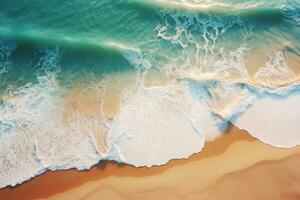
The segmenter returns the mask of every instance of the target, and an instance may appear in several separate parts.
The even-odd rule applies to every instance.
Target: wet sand
[[[94,167],[90,170],[80,172],[76,170],[71,170],[47,172],[23,184],[13,188],[10,187],[0,190],[0,199],[10,200],[25,199],[93,199],[101,197],[101,199],[201,199],[207,196],[208,199],[220,199],[220,197],[227,197],[221,199],[241,199],[238,197],[243,197],[243,199],[253,199],[254,193],[263,197],[273,194],[272,199],[284,195],[289,199],[296,194],[297,184],[300,178],[297,168],[300,162],[300,148],[286,149],[278,149],[265,144],[252,137],[247,133],[232,126],[231,129],[223,136],[212,142],[207,143],[202,152],[195,154],[187,159],[177,160],[173,160],[163,166],[156,166],[149,168],[137,168],[130,166],[113,162],[103,162]],[[291,188],[284,193],[280,189],[286,189]],[[260,189],[256,183],[261,183]],[[273,178],[275,173],[277,178]]]
[[[280,149],[267,145],[252,137],[247,132],[231,126],[226,133],[214,141],[206,143],[202,152],[193,155],[187,159],[173,160],[162,166],[136,168],[132,166],[109,161],[101,162],[90,170],[78,171],[74,169],[61,171],[49,171],[16,187],[8,187],[0,190],[0,200],[17,200],[46,199],[61,200],[68,199],[72,200],[79,199],[142,199],[245,199],[297,199],[298,191],[297,185],[300,181],[298,166],[300,162],[300,147],[289,149]],[[119,109],[118,89],[135,84],[135,77],[129,74],[120,81],[119,76],[111,77],[110,83],[116,83],[109,86],[103,95],[100,87],[87,89],[85,85],[77,86],[67,95],[64,118],[72,117],[73,111],[79,111],[87,115],[93,115],[96,119],[101,118],[101,109],[105,109],[105,114],[108,118],[115,116]],[[158,80],[155,75],[144,81],[148,85],[161,85],[162,81]],[[98,98],[105,98],[103,108]],[[127,82],[126,86],[121,84]]]

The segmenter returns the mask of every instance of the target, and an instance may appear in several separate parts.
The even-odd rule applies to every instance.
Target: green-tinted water
[[[68,1],[48,0],[0,0],[0,181],[0,188],[22,182],[47,170],[75,168],[86,169],[104,159],[114,160],[138,166],[148,166],[162,164],[173,158],[184,158],[200,150],[206,141],[216,138],[227,126],[229,122],[234,123],[252,104],[258,112],[252,111],[249,115],[259,119],[259,129],[252,134],[266,143],[281,147],[291,147],[300,144],[298,120],[299,112],[298,96],[294,94],[294,100],[286,99],[289,94],[299,92],[300,32],[300,0],[294,0],[147,0],[95,0],[91,1],[77,0]],[[281,112],[274,112],[274,124],[288,124],[289,131],[278,132],[268,121],[273,117],[272,109],[276,110],[279,103],[285,112],[291,114],[292,118],[287,120],[281,116]],[[256,108],[254,103],[264,97],[271,99],[268,103],[256,104],[262,107]],[[150,87],[146,83],[152,78],[157,87]],[[116,116],[107,115],[106,110],[115,110]],[[282,140],[282,132],[290,134],[290,138]],[[257,127],[240,124],[242,128]],[[259,111],[266,107],[265,114]],[[268,105],[275,105],[276,109]]]

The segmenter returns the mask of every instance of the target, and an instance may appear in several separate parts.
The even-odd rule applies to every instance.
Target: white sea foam
[[[1,176],[0,187],[3,187],[7,185],[13,185],[22,182],[43,171],[43,167],[36,153],[38,147],[34,139],[34,133],[31,129],[49,120],[50,122],[49,116],[53,112],[51,105],[53,101],[52,95],[50,95],[53,91],[50,86],[52,81],[41,78],[38,84],[34,85],[29,84],[15,91],[10,91],[10,95],[15,96],[5,101],[1,106],[0,112],[1,132],[1,139],[0,154],[1,162],[0,172]],[[40,131],[39,129],[35,129],[35,131]]]
[[[147,88],[137,85],[135,89],[124,92],[120,113],[111,122],[99,121],[95,118],[88,117],[81,114],[76,115],[65,124],[60,121],[63,100],[61,96],[62,92],[53,76],[40,77],[38,84],[30,84],[9,93],[14,97],[5,101],[1,108],[1,136],[0,141],[1,165],[0,172],[1,178],[0,187],[20,183],[48,169],[52,170],[74,168],[86,170],[103,159],[115,160],[138,166],[162,165],[172,159],[186,158],[192,154],[201,151],[205,141],[213,140],[221,134],[220,125],[230,120],[239,127],[248,130],[252,135],[269,144],[281,147],[291,147],[299,144],[297,120],[299,120],[299,95],[292,96],[285,99],[262,98],[255,101],[256,97],[250,89],[239,84],[228,84],[222,83],[206,84],[191,80],[175,82],[166,87],[153,87]],[[100,152],[94,140],[94,128],[106,130],[106,152]],[[263,92],[258,96],[264,96]],[[281,114],[286,113],[289,117]]]
[[[297,0],[294,1],[290,0],[281,0],[282,4],[283,14],[284,14],[286,18],[290,19],[293,22],[297,24],[295,25],[300,25],[300,18],[299,5],[299,1]]]
[[[64,97],[65,91],[59,84],[57,77],[61,70],[59,60],[62,54],[60,48],[42,48],[38,52],[41,56],[38,63],[37,83],[29,83],[17,89],[8,90],[8,97],[0,101],[0,188],[20,183],[49,169],[53,170],[75,168],[80,170],[89,168],[102,160],[113,160],[139,166],[161,165],[172,159],[186,158],[194,153],[201,151],[205,142],[217,138],[229,121],[248,131],[255,137],[269,144],[280,147],[291,147],[300,144],[299,129],[299,95],[295,94],[289,97],[283,97],[299,89],[299,84],[296,83],[277,88],[268,80],[287,81],[294,78],[294,74],[289,68],[283,51],[278,51],[268,59],[264,67],[258,70],[254,77],[254,81],[250,79],[246,65],[249,46],[246,42],[251,38],[255,24],[241,17],[222,17],[209,15],[201,16],[196,14],[161,11],[162,23],[156,27],[157,34],[149,46],[154,49],[133,48],[114,43],[106,44],[123,50],[126,60],[137,70],[137,85],[122,92],[120,111],[113,119],[101,119],[78,112],[69,119],[64,120],[63,109],[65,105]],[[144,87],[143,79],[152,68],[159,69],[166,78],[175,78],[166,87]],[[0,46],[0,74],[8,71],[2,61],[10,61],[10,57],[16,46],[13,44]],[[223,43],[229,31],[237,41],[232,46],[224,47]],[[241,82],[230,81],[229,77],[236,74],[241,78]]]
[[[293,147],[300,144],[300,127],[299,123],[300,119],[300,95],[295,94],[287,97],[265,97],[258,100],[243,114],[233,123],[240,128],[246,130],[253,136],[264,142],[273,146],[280,147],[288,148]]]
[[[2,131],[0,142],[0,158],[1,156],[0,165],[0,177],[1,175],[0,184],[0,189],[8,185],[12,185],[13,186],[19,183],[21,183],[41,173],[45,170],[39,161],[36,155],[35,150],[35,145],[31,137],[26,133],[25,128],[19,127],[10,127],[11,133],[3,133]]]
[[[217,82],[216,81],[215,86],[207,88],[207,93],[208,91],[210,95],[210,99],[208,101],[210,107],[214,113],[221,117],[221,118],[224,122],[228,122],[228,121],[241,113],[243,113],[248,107],[252,105],[256,98],[256,96],[249,91],[247,87],[243,84],[232,83],[224,82]]]
[[[62,120],[62,112],[64,103],[62,98],[63,90],[59,85],[56,79],[56,74],[59,70],[57,65],[52,65],[58,61],[55,59],[58,51],[52,52],[48,49],[45,55],[39,63],[40,69],[47,74],[44,76],[38,76],[38,82],[34,84],[29,83],[17,89],[11,89],[7,91],[7,97],[2,100],[0,107],[0,184],[0,188],[10,185],[15,185],[41,173],[47,169],[55,170],[60,169],[76,168],[81,170],[86,169],[99,162],[103,156],[98,153],[88,126],[95,121],[91,120],[84,120],[84,116],[78,116],[69,121],[65,124]],[[84,121],[88,123],[81,126]]]
[[[40,77],[38,84],[30,84],[9,93],[15,97],[7,99],[1,107],[1,136],[0,141],[1,165],[0,172],[1,178],[0,187],[20,183],[49,169],[53,170],[75,168],[80,170],[89,168],[103,159],[108,159],[123,162],[137,166],[149,166],[163,164],[172,159],[179,158],[186,158],[192,154],[200,151],[204,144],[205,139],[212,140],[220,134],[217,124],[205,101],[191,92],[188,85],[178,83],[165,88],[148,88],[140,87],[127,95],[128,91],[124,93],[123,105],[119,115],[111,122],[105,122],[107,129],[107,153],[100,152],[93,139],[95,129],[89,128],[95,124],[99,124],[98,128],[103,128],[104,125],[91,118],[87,118],[79,113],[65,124],[60,120],[63,101],[61,97],[62,92],[53,76]],[[160,151],[163,146],[164,152]]]
[[[0,38],[0,57],[1,59],[5,59],[7,60],[12,53],[13,53],[17,46],[15,41],[10,40],[6,39]]]
[[[220,132],[205,102],[192,96],[184,85],[175,85],[164,88],[139,88],[138,90],[122,108],[119,115],[117,116],[108,132],[109,137],[109,141],[113,141],[121,155],[122,161],[136,166],[144,166],[161,165],[172,159],[186,158],[192,154],[200,151],[204,144],[205,138],[212,139],[216,137]]]
[[[16,42],[12,41],[13,40],[1,39],[0,37],[0,76],[5,73],[9,70],[12,63],[11,59],[10,58],[12,54],[16,48],[17,47]]]
[[[205,77],[210,76],[220,78],[228,77],[234,75],[238,75],[242,77],[247,77],[248,73],[246,67],[246,63],[245,56],[248,50],[246,43],[252,36],[252,32],[256,24],[242,17],[223,17],[211,15],[206,15],[190,14],[177,12],[161,11],[162,23],[156,27],[157,35],[156,34],[157,41],[169,45],[172,52],[168,52],[167,63],[160,63],[163,67],[163,72],[168,75],[179,74],[194,74]],[[235,42],[232,43],[230,47],[225,47],[223,42],[230,33],[234,34],[236,38]]]
[[[254,77],[258,80],[265,83],[269,81],[284,81],[289,80],[293,78],[295,74],[291,71],[286,63],[286,59],[284,55],[284,52],[280,51],[276,51],[274,55],[270,56],[267,62],[266,61],[266,66],[261,68],[256,72]]]
[[[18,89],[17,91],[10,91],[10,94],[15,96],[5,101],[0,110],[1,133],[0,160],[1,158],[0,177],[1,175],[0,188],[9,185],[14,185],[41,173],[46,169],[54,170],[59,169],[77,168],[81,170],[86,169],[99,162],[102,157],[98,152],[93,141],[92,135],[88,130],[89,124],[95,122],[91,120],[84,120],[84,116],[78,116],[69,121],[66,125],[61,121],[63,102],[61,98],[61,91],[55,79],[51,79],[49,77],[40,77],[38,84],[30,84]],[[83,121],[88,122],[81,127]]]
[[[54,83],[45,78],[41,78],[39,84],[27,86],[18,90],[18,96],[6,102],[1,109],[1,115],[0,120],[2,124],[1,141],[4,144],[0,146],[1,158],[1,162],[0,173],[2,177],[0,187],[7,185],[14,185],[42,172],[45,168],[52,169],[64,169],[76,167],[78,169],[86,169],[97,163],[101,159],[92,143],[91,135],[82,129],[78,129],[79,124],[78,121],[71,122],[68,129],[56,118],[60,112],[61,104],[57,89]]]
[[[212,0],[155,0],[155,4],[161,6],[161,7],[172,8],[195,11],[205,12],[209,11],[212,12],[225,13],[229,12],[240,13],[244,11],[265,8],[272,6],[272,2],[263,1],[259,2],[255,1],[241,2],[224,1]]]

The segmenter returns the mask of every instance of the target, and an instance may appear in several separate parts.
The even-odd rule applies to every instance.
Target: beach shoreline
[[[196,165],[201,162],[206,163],[215,162],[216,159],[221,158],[228,154],[227,152],[236,144],[240,143],[237,149],[232,151],[239,155],[238,151],[245,151],[245,149],[254,144],[255,148],[262,148],[266,151],[277,151],[282,155],[276,158],[268,154],[259,159],[254,159],[250,157],[249,160],[254,160],[249,166],[245,165],[239,166],[235,169],[229,169],[223,174],[211,174],[206,177],[206,183],[201,186],[210,185],[210,181],[221,177],[229,173],[246,168],[266,160],[281,159],[300,152],[298,147],[291,149],[293,150],[283,149],[278,149],[265,144],[252,137],[245,131],[240,130],[233,126],[225,134],[213,141],[207,143],[202,151],[193,155],[187,159],[171,160],[167,164],[160,166],[154,166],[150,168],[144,167],[140,167],[138,168],[124,164],[117,164],[116,162],[108,161],[104,161],[91,168],[90,170],[78,171],[74,169],[59,171],[48,171],[20,185],[13,187],[7,187],[0,190],[0,199],[18,199],[21,195],[24,200],[28,199],[64,199],[64,193],[67,196],[71,194],[72,190],[87,191],[86,189],[80,189],[81,187],[85,187],[89,188],[88,184],[96,185],[98,184],[103,185],[110,181],[110,179],[130,179],[135,180],[151,178],[158,179],[160,176],[163,181],[165,179],[167,185],[169,179],[173,179],[168,176],[179,176],[186,170],[185,168],[189,169],[192,165]],[[191,172],[186,176],[194,174],[196,178],[198,176],[193,166]],[[150,189],[149,183],[144,183],[144,190]],[[239,162],[239,158],[235,160],[227,160],[230,162]],[[77,199],[76,194],[73,198]],[[165,176],[169,173],[172,175]],[[260,154],[259,150],[256,154]],[[143,181],[140,182],[143,186]],[[181,183],[177,185],[180,187]]]

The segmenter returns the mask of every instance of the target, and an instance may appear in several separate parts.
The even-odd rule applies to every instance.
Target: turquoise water
[[[255,1],[205,1],[201,3],[192,0],[188,1],[175,0],[171,1],[156,1],[124,0],[112,1],[108,0],[83,2],[79,0],[67,2],[55,1],[29,1],[21,2],[15,1],[1,1],[0,17],[1,21],[0,28],[0,36],[4,42],[8,39],[13,41],[18,47],[11,56],[13,61],[12,80],[22,76],[30,78],[36,68],[24,70],[25,66],[35,65],[34,60],[38,60],[40,55],[37,51],[41,47],[49,46],[54,49],[58,47],[61,52],[59,64],[63,71],[67,73],[76,73],[76,70],[92,71],[99,74],[109,71],[132,68],[123,55],[125,51],[131,48],[138,49],[143,54],[149,56],[151,67],[162,69],[164,65],[174,61],[175,57],[187,57],[182,54],[183,50],[179,43],[186,45],[185,50],[189,52],[197,51],[195,46],[202,47],[200,54],[212,47],[216,43],[214,55],[220,49],[224,49],[224,54],[236,49],[244,43],[251,49],[267,48],[271,46],[279,45],[288,49],[287,54],[299,53],[299,0]],[[173,36],[179,28],[188,32],[188,34],[182,35],[172,42],[167,38],[158,37],[158,31],[165,31],[163,36]],[[187,42],[189,35],[193,36],[195,41]],[[194,56],[189,58],[191,62],[196,62]],[[182,65],[183,59],[176,65]]]
[[[194,153],[200,151],[206,141],[213,140],[227,128],[228,123],[235,123],[248,109],[255,108],[253,112],[258,112],[254,104],[267,97],[277,102],[284,102],[292,93],[295,99],[279,107],[286,108],[286,112],[300,111],[297,101],[299,91],[300,53],[300,0],[152,0],[104,0],[82,1],[0,0],[0,178],[0,188],[21,183],[49,169],[54,170],[76,168],[80,170],[89,168],[102,160],[113,160],[137,166],[149,166],[163,164],[173,158],[185,158]],[[300,144],[297,134],[297,112],[292,119],[276,117],[282,121],[286,120],[291,130],[282,132],[290,133],[292,142],[278,139],[277,134],[270,138],[268,134],[261,136],[262,130],[254,130],[254,136],[269,144],[280,147],[291,147]],[[268,106],[274,104],[266,102],[266,119],[259,114],[250,114],[264,122],[273,116]],[[113,118],[102,111],[114,106],[120,111]],[[166,81],[167,85],[160,84],[150,87],[148,82],[152,77],[159,83]],[[95,113],[81,109],[80,104],[91,108]],[[265,123],[266,129],[273,133],[272,125]],[[85,85],[84,89],[76,91],[78,85]],[[161,146],[170,147],[162,152]],[[73,113],[71,117],[66,117],[67,112]],[[133,84],[128,76],[134,79]],[[258,127],[265,128],[263,124]]]

